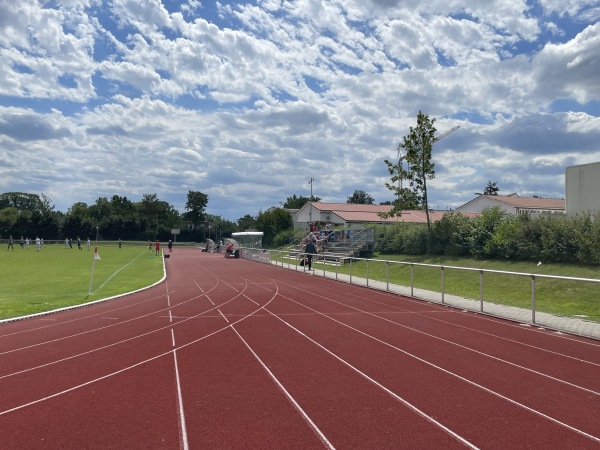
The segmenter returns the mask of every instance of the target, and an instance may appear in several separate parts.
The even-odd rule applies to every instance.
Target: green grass
[[[16,244],[14,251],[0,250],[0,273],[2,273],[2,283],[0,287],[0,319],[12,318],[84,303],[120,294],[148,286],[161,279],[163,275],[162,258],[158,256],[151,257],[147,248],[125,246],[121,249],[100,245],[98,253],[102,259],[93,264],[93,252],[85,250],[67,249],[62,245],[47,245],[37,253],[33,244],[27,249],[22,249]],[[93,281],[90,294],[90,281],[93,266],[94,266]]]
[[[534,275],[553,275],[577,278],[600,279],[600,267],[591,267],[561,264],[543,264],[539,266],[533,262],[491,261],[463,258],[397,255],[376,255],[367,262],[363,260],[341,266],[337,269],[340,274],[350,274],[350,269],[353,277],[368,278],[374,280],[407,286],[411,286],[411,269],[409,265],[386,263],[380,260],[397,261],[444,266],[444,294],[458,296],[478,300],[480,296],[480,272],[447,268],[450,266],[523,273]],[[571,317],[582,316],[589,320],[600,322],[600,283],[547,279],[535,277],[536,311]],[[530,276],[483,273],[483,297],[485,301],[524,308],[531,309],[532,287],[532,280]],[[440,267],[424,267],[414,265],[413,270],[414,288],[438,292],[442,291],[441,272]],[[323,270],[323,265],[313,261],[313,269]],[[326,266],[325,270],[336,271],[334,267]],[[284,264],[289,260],[283,260]]]

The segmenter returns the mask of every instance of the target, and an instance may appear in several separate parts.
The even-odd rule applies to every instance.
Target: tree
[[[273,242],[273,238],[279,233],[293,228],[293,220],[290,213],[287,209],[279,208],[271,208],[267,211],[259,213],[256,220],[256,227],[264,233],[263,238],[263,242],[265,245],[269,245]]]
[[[365,192],[361,190],[355,190],[352,196],[348,197],[347,199],[347,203],[352,204],[368,204],[370,205],[374,203],[374,199],[370,195]]]
[[[184,217],[191,222],[195,229],[200,223],[205,221],[205,209],[207,205],[208,201],[208,195],[203,193],[199,191],[188,191],[187,197],[187,201],[185,205],[185,210]]]
[[[308,197],[294,195],[287,198],[286,202],[282,204],[282,208],[293,209],[299,209],[306,203],[312,200]],[[313,197],[312,201],[316,202],[320,201],[320,197]]]
[[[240,231],[247,231],[252,230],[256,228],[256,219],[248,214],[237,220],[237,225]]]
[[[497,182],[493,182],[489,181],[483,193],[474,193],[477,195],[483,195],[498,196],[498,193],[500,189],[497,187]]]
[[[434,127],[435,119],[430,119],[428,115],[418,111],[416,128],[410,127],[409,134],[404,137],[399,149],[403,150],[405,155],[396,163],[385,160],[392,178],[392,183],[386,183],[386,187],[396,193],[397,199],[392,209],[386,214],[381,215],[385,217],[400,216],[403,209],[423,209],[426,213],[428,229],[431,229],[431,225],[428,202],[427,181],[433,179],[435,175],[435,164],[431,161],[432,151],[432,146],[435,141],[436,128]],[[403,180],[408,180],[409,187],[395,185]],[[404,170],[403,161],[407,161],[408,169]]]

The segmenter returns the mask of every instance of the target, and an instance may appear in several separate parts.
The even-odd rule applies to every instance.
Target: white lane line
[[[149,317],[154,316],[155,314],[164,312],[168,308],[164,308],[141,315],[130,319],[124,320],[115,324],[107,325],[66,336],[26,346],[5,351],[0,351],[0,355],[8,354],[56,342],[108,329],[109,328],[122,325]],[[190,317],[185,320],[190,320],[201,316],[215,310],[217,308],[213,308]],[[195,300],[206,294],[201,294],[203,295],[193,297],[177,305],[180,306]],[[149,334],[153,332],[160,331],[168,327],[166,326],[154,330],[150,332],[139,335],[140,337]],[[219,306],[221,306],[235,300],[241,294],[237,294],[233,297]],[[154,300],[163,296],[164,294],[161,295],[152,299]],[[58,324],[56,325],[66,324],[65,323]]]
[[[445,325],[449,325],[487,336],[493,337],[497,339],[509,342],[522,346],[535,349],[539,351],[552,354],[587,364],[600,367],[600,363],[597,363],[545,348],[495,334],[456,323],[450,323],[431,316],[432,311],[426,311],[426,314],[418,311],[410,311],[376,300],[366,299],[365,297],[355,296],[359,300],[367,300],[370,302],[389,307],[393,307],[395,311],[391,312],[389,311],[371,312],[376,317],[381,317],[375,314],[393,314],[397,311],[401,313],[405,313],[417,315],[428,319],[434,321],[440,322]],[[576,342],[600,347],[600,343],[582,342],[576,339],[570,339]],[[530,324],[507,325],[503,322],[500,323],[504,326],[508,326],[512,328],[517,327],[526,326],[530,327]],[[497,324],[498,322],[486,316],[477,316],[477,318],[482,320],[491,321]],[[447,311],[435,311],[435,313],[447,313]],[[469,314],[472,312],[464,309],[464,313]],[[535,331],[538,332],[543,328],[537,327]],[[564,334],[560,332],[555,332],[554,335],[559,334]],[[553,336],[551,333],[547,336]]]
[[[325,314],[282,295],[285,298],[314,312],[356,332],[406,355],[447,374],[506,401],[516,406],[524,409],[532,413],[586,437],[596,442],[600,443],[600,438],[578,429],[566,423],[545,414],[535,409],[517,401],[449,370],[437,365],[418,356],[393,345],[356,328],[353,327]],[[312,341],[312,339],[286,322],[280,317],[271,312],[276,317],[281,321],[308,339]],[[316,342],[314,343],[345,363],[344,361]],[[391,392],[387,388],[383,387],[387,392]],[[270,312],[264,307],[265,311]],[[364,376],[370,379],[367,375]]]
[[[0,412],[0,416],[40,403],[90,385],[103,380],[123,373],[167,355],[174,350],[170,350],[144,360],[100,377],[88,381],[64,390]],[[172,326],[168,325],[121,341],[74,355],[48,363],[0,376],[0,380],[6,378],[21,374],[69,360],[115,346],[171,327]],[[207,339],[230,328],[233,324],[230,324],[184,344],[177,348],[175,350],[179,350],[190,346]],[[252,316],[263,308],[262,307],[241,318],[232,323],[236,324],[243,321]],[[238,294],[223,304],[229,303],[241,295]],[[275,292],[270,300],[264,306],[273,301],[278,292]],[[201,316],[205,313],[202,313],[192,317],[190,319]],[[174,325],[180,325],[189,318],[176,324]]]
[[[244,339],[235,328],[232,324],[231,328],[236,334],[263,368],[296,409],[317,435],[322,442],[330,449],[335,449],[335,447],[331,444],[323,433],[307,414],[270,370]]]
[[[465,350],[499,362],[551,380],[586,392],[600,397],[600,392],[590,389],[533,369],[521,365],[493,355],[441,337],[432,334],[418,329],[395,321],[377,314],[362,310],[358,308],[347,305],[334,300],[328,299],[332,302],[343,305],[360,313],[371,316],[392,324],[429,337]],[[583,363],[588,361],[579,360]],[[596,363],[590,363],[588,364],[597,365]]]
[[[220,309],[217,309],[217,310],[219,313],[227,323],[231,323],[230,322],[227,318],[222,312]]]
[[[172,346],[174,347],[176,346],[175,341],[174,331],[171,327]]]
[[[173,320],[172,316],[172,313],[170,309],[169,310],[169,321],[171,324]]]
[[[173,350],[174,363],[176,379],[179,410],[179,427],[181,446],[182,450],[188,450],[189,448],[188,440],[185,417],[183,405],[181,386],[178,368],[177,355],[176,350]]]
[[[314,344],[358,374],[370,382],[419,415],[431,423],[437,426],[466,446],[474,450],[479,448],[440,422],[397,394],[354,366],[301,331],[275,314],[269,311],[266,308],[264,309],[300,335]]]

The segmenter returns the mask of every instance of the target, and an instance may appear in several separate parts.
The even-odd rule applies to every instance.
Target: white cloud
[[[599,158],[598,24],[593,20],[599,1],[541,1],[545,16],[536,16],[526,1],[498,0],[487,2],[392,0],[315,0],[239,2],[213,7],[209,2],[149,0],[10,2],[0,0],[0,157],[0,191],[45,192],[64,211],[76,201],[92,202],[100,196],[122,195],[134,200],[149,192],[171,200],[182,211],[187,190],[199,190],[209,195],[209,212],[233,219],[275,206],[293,194],[309,196],[312,176],[316,195],[327,201],[344,201],[358,188],[380,201],[393,199],[384,184],[388,177],[384,159],[396,156],[395,142],[409,131],[419,109],[436,119],[439,133],[459,124],[461,129],[433,147],[438,176],[431,182],[432,205],[453,208],[469,200],[490,181],[498,181],[502,191],[562,196],[564,166]],[[28,173],[20,178],[16,161],[28,161]],[[559,108],[563,101],[576,107],[574,112]],[[546,32],[558,41],[546,41]]]

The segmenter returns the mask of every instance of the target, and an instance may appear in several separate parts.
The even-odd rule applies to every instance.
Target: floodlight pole
[[[311,177],[309,181],[310,187],[311,185],[310,198],[310,202],[309,217],[309,221],[312,226],[312,210],[313,192],[313,188],[314,178]]]

